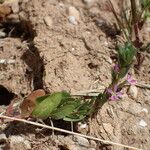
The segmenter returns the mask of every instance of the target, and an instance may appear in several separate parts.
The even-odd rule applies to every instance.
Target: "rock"
[[[147,125],[147,123],[142,119],[139,123],[140,126],[142,127],[146,127]]]
[[[144,108],[140,111],[145,113],[148,114],[148,109],[146,108]]]
[[[94,1],[92,0],[84,0],[82,1],[86,4],[90,4]]]
[[[51,17],[47,16],[44,18],[44,20],[45,24],[49,27],[53,26],[52,25],[52,21]]]
[[[75,17],[73,16],[69,16],[68,18],[69,22],[75,25],[77,25],[77,22]]]
[[[129,92],[130,96],[135,99],[137,98],[138,94],[138,90],[136,86],[135,85],[131,85],[128,92]]]
[[[26,150],[31,149],[31,145],[29,141],[24,139],[23,137],[19,136],[11,136],[9,137],[10,141],[10,149],[15,150]]]
[[[140,117],[144,118],[146,116],[150,113],[149,112],[147,108],[145,108],[141,109],[141,111],[139,113]]]
[[[2,38],[6,37],[6,33],[0,30],[0,38]]]
[[[82,146],[87,147],[89,146],[89,142],[86,138],[78,136],[74,136],[75,140],[78,144]]]
[[[80,17],[79,11],[74,7],[70,6],[68,9],[68,12],[69,16],[74,16],[75,18],[75,20],[79,21]]]
[[[3,133],[1,133],[0,136],[0,150],[3,149],[1,150],[6,149],[9,147],[7,138],[5,134]]]
[[[78,123],[79,129],[83,129],[87,128],[87,124],[85,123],[78,122],[80,123]]]

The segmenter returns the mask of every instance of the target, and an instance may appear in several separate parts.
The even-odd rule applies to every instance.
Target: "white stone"
[[[1,134],[0,135],[0,141],[7,140],[7,138],[5,134],[3,133]]]
[[[135,85],[131,85],[128,92],[129,92],[130,96],[135,99],[137,98],[138,94],[138,90],[136,86]]]
[[[142,119],[139,123],[140,126],[142,127],[146,127],[147,125],[147,123]]]
[[[0,31],[0,38],[6,37],[6,33],[2,31]]]
[[[2,64],[6,63],[6,60],[4,59],[0,59],[0,64]]]
[[[69,22],[75,25],[77,25],[77,22],[75,16],[69,16],[68,18]]]
[[[84,129],[87,128],[87,125],[88,124],[84,123],[79,122],[78,125],[80,129]]]
[[[9,64],[14,64],[15,62],[15,60],[13,59],[8,59],[7,62]]]
[[[148,109],[146,108],[144,108],[140,111],[143,112],[144,112],[148,114]]]

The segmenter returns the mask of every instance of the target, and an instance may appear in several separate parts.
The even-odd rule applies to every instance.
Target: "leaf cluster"
[[[89,114],[93,101],[87,101],[85,102],[80,99],[72,98],[70,94],[64,91],[63,92],[59,92],[37,98],[36,101],[36,105],[31,115],[33,117],[42,119],[46,119],[49,117],[50,117],[57,120],[60,119],[62,119],[66,121],[79,121],[83,119]]]

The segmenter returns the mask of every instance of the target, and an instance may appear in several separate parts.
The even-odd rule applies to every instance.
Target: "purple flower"
[[[126,79],[129,84],[131,85],[135,85],[137,81],[136,80],[132,78],[130,74],[128,74],[127,77],[127,79]]]
[[[114,72],[117,73],[118,73],[120,69],[118,64],[115,64],[113,70],[114,68]]]
[[[121,98],[123,94],[120,90],[118,93],[118,86],[116,85],[112,88],[108,88],[107,91],[111,96],[108,98],[113,101],[117,100]]]

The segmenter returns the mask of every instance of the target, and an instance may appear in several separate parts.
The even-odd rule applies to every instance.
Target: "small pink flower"
[[[117,89],[118,91],[118,86],[116,85],[115,84],[114,88],[108,88],[107,91],[111,96],[108,98],[113,101],[117,100],[121,98],[123,94],[120,90],[118,93]]]
[[[118,73],[120,70],[119,65],[117,64],[115,64],[113,68],[115,73]]]
[[[126,79],[129,84],[132,85],[134,85],[138,82],[136,80],[132,78],[130,74],[128,74],[127,77],[127,79]]]

